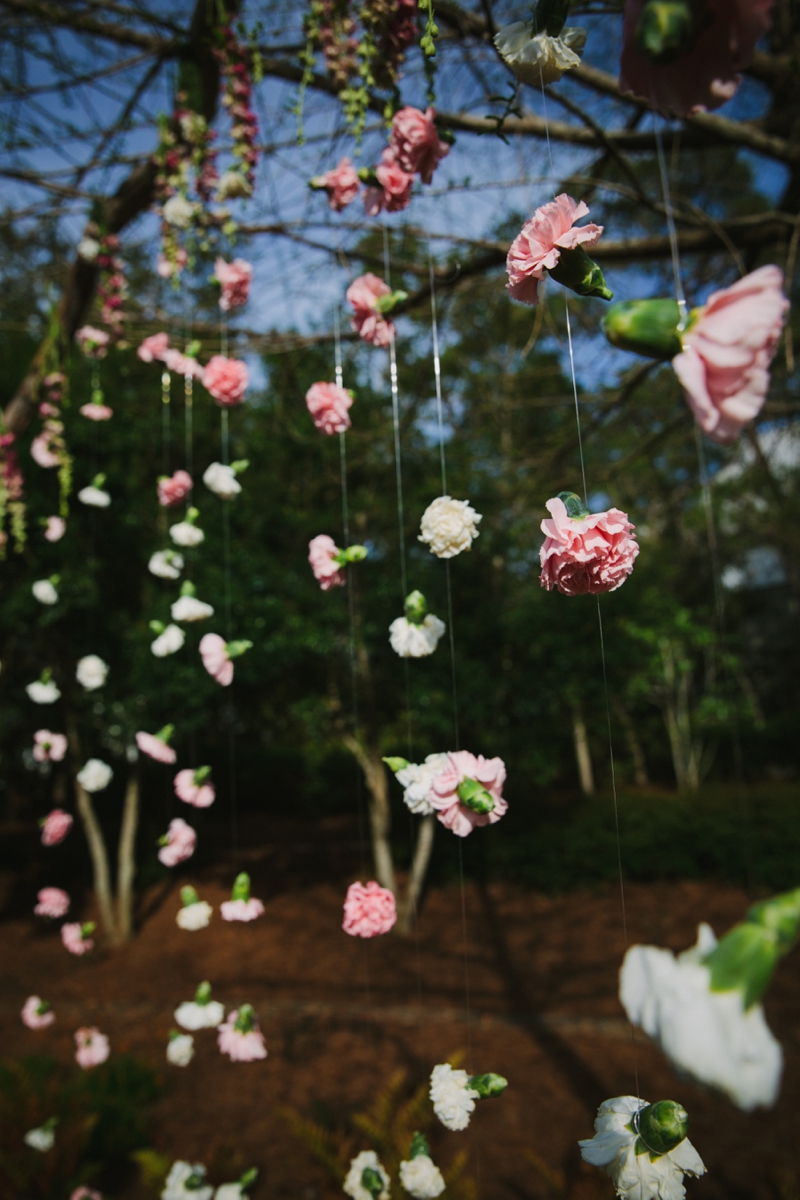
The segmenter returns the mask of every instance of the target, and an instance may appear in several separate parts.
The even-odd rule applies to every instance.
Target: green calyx
[[[195,1170],[188,1178],[183,1181],[183,1185],[184,1189],[191,1191],[199,1190],[205,1186],[205,1174]]]
[[[193,583],[189,580],[185,580],[181,587],[180,594],[181,597],[194,597],[196,593],[196,589]]]
[[[506,1089],[508,1082],[504,1077],[494,1073],[487,1073],[470,1077],[467,1084],[468,1088],[478,1093],[479,1098],[486,1098],[499,1095]]]
[[[243,473],[249,466],[249,460],[244,459],[242,460],[236,460],[230,464],[232,470],[235,476]]]
[[[384,1182],[382,1176],[375,1168],[368,1167],[363,1170],[361,1178],[361,1185],[367,1191],[376,1199],[384,1191]]]
[[[151,620],[149,623],[149,627],[152,632],[158,635],[162,634],[166,628],[163,622],[156,620]]]
[[[95,475],[92,481],[91,486],[98,489],[102,488],[106,481],[106,475],[103,473],[99,473]]]
[[[549,270],[549,274],[558,282],[579,295],[596,297],[608,300],[613,299],[613,293],[606,285],[600,266],[591,259],[581,246],[570,249],[562,249],[556,266]]]
[[[203,981],[198,987],[195,994],[195,1003],[201,1006],[206,1006],[211,1000],[212,989],[209,981]]]
[[[255,1013],[253,1007],[249,1004],[244,1004],[239,1008],[237,1018],[234,1025],[236,1031],[242,1033],[247,1033],[253,1030],[255,1023]]]
[[[408,767],[409,763],[407,759],[400,757],[383,757],[382,761],[387,765],[392,773],[396,774],[400,771]]]
[[[570,518],[580,520],[584,519],[590,515],[590,511],[580,496],[574,493],[565,491],[558,494],[558,499],[562,500],[567,510],[567,514]]]
[[[337,564],[343,566],[352,563],[363,561],[368,555],[368,549],[362,545],[355,544],[339,551],[333,557]]]
[[[533,31],[534,35],[545,33],[556,38],[562,31],[568,18],[571,0],[539,0],[533,11]]]
[[[195,524],[199,516],[199,511],[196,507],[192,506],[188,510],[184,518],[185,522],[191,525]]]
[[[178,1030],[172,1029],[169,1033],[169,1041],[173,1042],[182,1036],[183,1036]]]
[[[385,315],[389,313],[399,304],[405,301],[408,297],[408,293],[402,290],[397,290],[379,297],[375,300],[375,308],[378,313]]]
[[[207,765],[203,765],[196,770],[193,774],[192,781],[194,786],[201,787],[211,773],[212,768]]]
[[[422,1156],[426,1156],[430,1157],[430,1148],[428,1143],[424,1136],[419,1132],[415,1131],[412,1137],[409,1154],[410,1160]]]
[[[464,779],[457,788],[457,794],[460,801],[465,807],[478,814],[484,815],[493,811],[495,806],[495,800],[487,790],[477,781],[473,779]]]
[[[168,744],[171,737],[174,732],[175,728],[174,724],[167,724],[155,735],[158,740],[162,741],[165,745]]]
[[[186,885],[180,889],[180,895],[182,906],[186,907],[199,902],[199,896],[195,888],[189,885]]]
[[[635,1113],[628,1127],[638,1135],[635,1150],[636,1156],[648,1152],[652,1162],[677,1147],[688,1135],[688,1114],[682,1106],[672,1100],[663,1100],[647,1106]]]
[[[242,655],[253,646],[252,642],[246,639],[242,639],[233,641],[227,643],[227,655],[229,659],[238,657]]]
[[[255,1182],[259,1173],[256,1167],[251,1168],[242,1175],[239,1181],[240,1190],[243,1191]]]
[[[193,340],[188,343],[184,352],[185,357],[196,358],[200,352],[203,344],[198,340]]]
[[[646,299],[621,302],[613,305],[603,319],[603,328],[608,341],[618,348],[659,360],[671,359],[681,352],[682,347],[678,329],[681,319],[681,314],[677,301],[668,299]]]
[[[37,1015],[43,1015],[49,1011],[51,1007],[50,1003],[44,1000],[43,999],[37,1007],[36,1011]]]
[[[428,611],[426,600],[423,594],[418,590],[414,590],[405,598],[404,607],[407,620],[413,624],[423,624]]]
[[[752,906],[745,920],[729,931],[703,961],[710,971],[712,991],[741,990],[745,1010],[749,1008],[761,998],[767,988],[779,959],[791,949],[797,937],[800,924],[800,888]]]
[[[653,64],[660,66],[669,65],[691,48],[695,33],[695,23],[691,7],[687,0],[647,0],[641,12],[634,37],[636,50]]]
[[[232,890],[232,900],[236,901],[239,900],[248,901],[250,897],[250,876],[245,872],[241,872],[236,878]]]
[[[374,167],[361,167],[357,172],[358,177],[361,182],[367,186],[372,187],[381,187]]]
[[[90,921],[82,924],[81,927],[81,939],[85,940],[93,934],[96,928],[96,922]]]
[[[49,667],[42,670],[40,677],[40,683],[47,683],[51,680],[53,673],[52,668]]]

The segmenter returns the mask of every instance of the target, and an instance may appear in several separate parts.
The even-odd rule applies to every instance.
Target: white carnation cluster
[[[448,496],[440,496],[435,499],[424,512],[421,522],[421,531],[418,540],[427,543],[432,553],[441,558],[449,559],[471,548],[472,542],[480,535],[477,526],[483,517],[470,506],[467,500],[456,500]]]
[[[429,612],[421,623],[410,622],[405,616],[396,618],[389,626],[391,648],[402,658],[420,658],[433,653],[446,628],[445,623]]]
[[[173,1065],[184,1067],[190,1063],[195,1054],[193,1037],[189,1034],[172,1036],[168,1042],[166,1054],[167,1060]]]
[[[176,916],[176,922],[181,929],[188,931],[194,931],[207,927],[214,912],[212,906],[206,901],[197,901],[180,908]]]
[[[445,1127],[453,1131],[461,1131],[469,1125],[471,1115],[475,1108],[475,1102],[479,1097],[479,1093],[469,1086],[470,1077],[465,1070],[453,1068],[449,1063],[436,1065],[432,1070],[429,1095],[436,1115]]]
[[[80,659],[76,668],[76,679],[87,691],[99,689],[105,684],[109,670],[108,666],[98,655],[90,654]]]
[[[685,1137],[673,1148],[654,1157],[641,1143],[632,1118],[648,1106],[646,1101],[630,1096],[611,1098],[600,1105],[595,1123],[595,1137],[578,1142],[583,1160],[595,1166],[605,1168],[613,1182],[618,1196],[631,1200],[683,1200],[685,1193],[682,1177],[686,1173],[697,1176],[704,1175],[706,1168],[692,1143]]]
[[[445,1182],[440,1170],[427,1154],[419,1154],[406,1161],[401,1162],[399,1168],[400,1181],[405,1191],[417,1200],[434,1200],[445,1190]]]
[[[176,624],[168,624],[151,644],[151,651],[155,657],[166,657],[181,649],[185,641],[185,633]]]
[[[418,816],[430,815],[434,810],[428,799],[433,780],[447,765],[448,757],[447,753],[435,753],[427,756],[423,764],[410,763],[395,773],[398,781],[404,789],[403,800],[411,812]]]
[[[587,31],[579,27],[565,27],[557,37],[543,33],[533,36],[530,23],[519,21],[505,26],[496,35],[494,41],[500,55],[519,80],[537,87],[545,86],[558,81],[565,72],[580,65],[582,53],[586,43]]]
[[[75,778],[87,793],[94,793],[104,790],[108,785],[113,777],[113,769],[103,761],[95,758],[89,758]]]
[[[389,1191],[390,1179],[379,1161],[375,1151],[367,1150],[359,1153],[351,1162],[349,1170],[343,1185],[344,1192],[354,1200],[389,1200]],[[383,1190],[376,1196],[363,1185],[362,1179],[364,1171],[368,1169],[377,1173],[383,1184]]]
[[[182,1028],[194,1032],[201,1029],[215,1028],[221,1024],[225,1018],[224,1004],[210,999],[206,1004],[201,1004],[194,1001],[181,1003],[174,1013],[175,1020]]]

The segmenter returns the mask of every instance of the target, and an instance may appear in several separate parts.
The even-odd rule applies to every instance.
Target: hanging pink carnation
[[[178,350],[170,348],[164,351],[162,360],[169,371],[182,376],[190,376],[197,379],[202,379],[204,370],[196,358],[184,354]]]
[[[349,391],[335,383],[317,382],[310,387],[305,397],[307,406],[316,427],[328,435],[344,432],[352,425],[347,411],[353,403],[353,397]]]
[[[377,311],[376,302],[378,298],[391,294],[391,290],[385,282],[372,273],[368,273],[354,280],[347,290],[346,297],[355,310],[351,321],[352,327],[365,341],[378,346],[385,347],[389,345],[395,333],[395,324]]]
[[[37,897],[38,902],[34,909],[34,914],[57,919],[67,914],[70,906],[70,896],[60,888],[52,887],[45,887],[38,892]]]
[[[171,477],[163,477],[158,480],[158,497],[160,505],[164,507],[172,507],[183,501],[189,494],[194,486],[191,476],[184,470],[176,470]]]
[[[418,173],[425,184],[431,184],[433,173],[440,161],[449,154],[449,146],[438,137],[435,124],[435,110],[429,107],[425,112],[410,106],[398,110],[393,119],[390,146],[401,169],[413,174]]]
[[[166,866],[171,867],[189,859],[193,855],[196,845],[197,836],[195,830],[180,818],[174,818],[170,824],[162,846],[158,853],[159,860]]]
[[[160,332],[144,339],[137,350],[137,355],[141,361],[148,363],[155,361],[163,361],[164,355],[168,348],[169,338],[167,332]]]
[[[69,1200],[103,1200],[101,1193],[83,1186],[81,1186],[73,1191],[70,1196]]]
[[[168,764],[174,764],[177,756],[176,751],[161,738],[146,732],[138,731],[135,736],[136,743],[139,750],[156,761]]]
[[[214,633],[207,633],[200,641],[199,648],[204,667],[211,676],[222,686],[228,686],[232,682],[234,674],[234,664],[228,657],[226,640]]]
[[[30,450],[31,456],[37,464],[46,469],[51,469],[60,465],[61,456],[50,448],[51,440],[51,431],[44,431],[36,436],[31,443]]]
[[[108,1059],[110,1050],[108,1037],[100,1032],[96,1027],[82,1027],[75,1032],[74,1037],[77,1049],[75,1057],[78,1064],[85,1070],[101,1064]]]
[[[632,93],[665,116],[685,116],[690,113],[718,108],[734,96],[741,82],[740,72],[750,64],[758,41],[768,29],[773,0],[708,0],[702,10],[698,10],[700,29],[689,48],[668,65],[653,64],[635,48],[635,35],[645,0],[626,0],[619,84],[621,93]]]
[[[62,943],[69,952],[79,957],[91,951],[94,945],[93,939],[87,935],[84,927],[78,922],[73,923],[65,923],[61,928]]]
[[[218,1045],[221,1052],[228,1055],[233,1062],[249,1062],[267,1058],[267,1053],[263,1035],[260,1031],[257,1020],[251,1006],[243,1005],[240,1009],[231,1011],[223,1024],[218,1025]]]
[[[210,360],[202,376],[202,384],[221,407],[232,407],[242,403],[249,382],[248,369],[244,362],[216,354]]]
[[[312,180],[310,184],[313,188],[326,191],[330,208],[339,213],[355,199],[360,189],[360,182],[357,173],[353,167],[350,159],[346,157],[341,159],[337,167]]]
[[[318,535],[309,542],[309,561],[315,578],[323,591],[329,590],[333,587],[344,586],[346,582],[345,571],[334,559],[339,550],[332,538],[327,535]]]
[[[61,539],[64,535],[66,531],[66,523],[64,519],[59,516],[48,516],[44,534],[45,539],[51,542],[55,542]]]
[[[556,497],[548,501],[546,506],[552,518],[542,520],[541,528],[546,537],[540,551],[541,574],[539,583],[549,591],[556,587],[563,595],[601,594],[615,590],[623,584],[633,568],[639,549],[633,533],[634,528],[625,513],[613,508],[607,511],[579,517],[570,517],[563,499]]]
[[[789,304],[782,291],[783,273],[777,266],[767,265],[744,277],[730,287],[714,292],[681,338],[683,350],[672,362],[698,424],[712,440],[724,445],[733,442],[746,423],[754,419],[763,406],[769,386],[769,365],[775,352]]]
[[[560,250],[574,249],[579,246],[590,247],[595,245],[603,232],[603,227],[592,224],[577,228],[574,222],[590,213],[584,201],[578,202],[563,192],[554,200],[538,208],[533,217],[527,220],[512,244],[507,256],[508,290],[515,299],[530,305],[537,304],[538,282],[543,278],[545,269],[552,269],[559,262]]]
[[[254,897],[245,900],[241,899],[222,902],[219,910],[224,920],[248,922],[257,918],[265,913],[263,902]]]
[[[439,821],[460,837],[466,837],[475,827],[496,823],[507,811],[507,802],[501,794],[506,775],[505,763],[498,757],[489,759],[463,751],[449,752],[447,766],[434,778],[427,796],[428,801],[437,812]]]
[[[206,808],[211,806],[215,799],[215,790],[212,784],[205,781],[210,772],[210,767],[203,767],[197,770],[189,768],[179,771],[174,778],[174,790],[179,799],[197,808]]]
[[[364,212],[371,217],[377,216],[384,209],[388,212],[402,211],[410,205],[414,175],[404,171],[397,161],[394,153],[389,147],[382,151],[382,161],[374,170],[380,187],[371,186],[366,189],[364,197]]]
[[[34,746],[32,752],[33,758],[39,762],[51,761],[58,762],[63,760],[67,747],[67,740],[64,734],[54,733],[44,728],[35,732],[34,737]]]
[[[75,337],[81,350],[87,357],[100,358],[105,357],[110,339],[108,332],[86,325],[77,330]]]
[[[73,816],[59,809],[54,809],[44,820],[42,824],[41,843],[46,846],[55,846],[65,839],[73,824]]]
[[[215,276],[221,287],[221,293],[219,304],[221,310],[226,312],[233,308],[245,305],[248,299],[253,270],[252,265],[240,258],[236,258],[233,262],[228,263],[221,257],[217,257],[215,264]]]
[[[109,406],[92,402],[82,405],[79,411],[86,418],[95,421],[105,421],[113,418],[113,411]]]
[[[40,1029],[45,1028],[52,1024],[55,1019],[55,1015],[46,1003],[38,996],[32,994],[26,1001],[21,1012],[22,1021],[29,1029]]]
[[[397,919],[396,906],[394,894],[374,881],[370,881],[366,886],[356,881],[349,886],[344,904],[343,929],[348,935],[369,938],[390,932]]]

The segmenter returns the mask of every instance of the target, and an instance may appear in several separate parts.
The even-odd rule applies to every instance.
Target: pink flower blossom
[[[751,62],[756,45],[768,27],[774,0],[708,0],[703,11],[699,32],[688,49],[668,65],[655,65],[639,53],[635,46],[635,34],[645,0],[626,0],[619,84],[621,93],[632,93],[666,116],[673,114],[678,116],[719,107],[734,96],[741,81],[740,72]]]
[[[376,308],[376,300],[380,297],[391,294],[391,290],[385,282],[370,272],[354,280],[347,290],[346,297],[353,307],[352,328],[366,341],[378,346],[384,347],[389,345],[395,332],[394,323],[386,319]]]
[[[42,825],[41,841],[44,846],[55,846],[65,839],[73,824],[73,816],[59,809],[53,809],[45,819]]]
[[[170,823],[166,837],[166,844],[162,846],[158,853],[158,857],[162,864],[171,867],[176,865],[190,858],[194,853],[197,837],[195,830],[180,818],[174,818]]]
[[[218,1026],[218,1045],[221,1052],[228,1055],[233,1062],[248,1062],[267,1058],[267,1053],[263,1036],[254,1017],[252,1019],[252,1028],[246,1031],[237,1030],[235,1026],[239,1017],[239,1010],[232,1010],[228,1015],[225,1022]]]
[[[247,900],[241,899],[222,902],[220,906],[220,911],[224,920],[249,922],[262,915],[265,911],[263,903],[259,899],[252,897]]]
[[[202,376],[203,385],[220,406],[231,407],[242,403],[249,380],[247,367],[244,362],[216,354],[210,360]]]
[[[62,943],[69,952],[75,955],[80,956],[92,950],[94,946],[93,938],[82,935],[83,927],[79,921],[72,923],[65,923],[61,928]]]
[[[510,247],[507,258],[508,283],[507,288],[514,298],[526,304],[535,305],[537,301],[538,281],[544,277],[544,271],[555,267],[560,257],[560,250],[595,245],[603,232],[603,227],[592,224],[576,228],[575,222],[590,212],[584,201],[577,202],[563,192],[554,200],[538,208],[533,217],[527,220]]]
[[[682,338],[683,351],[673,359],[673,365],[698,424],[712,440],[724,445],[733,442],[745,424],[755,418],[763,406],[769,386],[769,366],[780,337],[788,302],[782,292],[783,274],[777,266],[767,265],[744,277],[730,287],[714,292]]]
[[[53,761],[58,762],[63,760],[67,747],[67,740],[65,735],[40,728],[34,735],[33,757],[37,762]]]
[[[389,147],[382,152],[382,161],[374,170],[380,187],[368,187],[364,196],[364,206],[366,214],[371,217],[376,216],[384,209],[388,212],[402,211],[410,204],[414,175],[407,172],[399,165],[393,152]]]
[[[222,686],[228,686],[232,682],[234,674],[234,663],[228,658],[227,643],[221,636],[214,633],[205,634],[199,644],[199,649],[204,666],[208,673]]]
[[[196,358],[184,354],[176,349],[168,348],[164,352],[162,361],[168,370],[176,374],[184,376],[188,375],[198,379],[202,379],[203,373],[203,368]]]
[[[108,1059],[110,1050],[108,1037],[100,1032],[96,1027],[82,1027],[75,1032],[74,1037],[77,1049],[75,1057],[78,1064],[84,1069],[88,1069],[104,1062]]]
[[[337,167],[312,181],[312,185],[326,191],[330,208],[339,213],[355,199],[360,189],[360,182],[356,171],[353,167],[348,157],[341,159]]]
[[[507,811],[507,802],[502,796],[502,789],[506,776],[506,769],[503,760],[498,757],[487,759],[480,755],[476,756],[467,751],[449,752],[447,765],[433,780],[427,798],[432,807],[437,810],[439,821],[459,837],[466,837],[475,827],[496,823]],[[493,808],[487,812],[479,812],[468,806],[459,796],[459,788],[467,781],[474,781],[486,791],[493,802]]]
[[[81,1186],[73,1191],[70,1196],[69,1200],[103,1200],[101,1193],[83,1186]]]
[[[178,772],[174,779],[174,790],[179,799],[197,808],[206,808],[211,806],[215,799],[215,790],[212,784],[196,780],[196,772],[189,767]],[[209,769],[206,768],[203,776],[204,780]]]
[[[162,253],[159,253],[157,260],[157,272],[160,277],[165,278],[170,278],[174,275],[178,275],[186,267],[188,260],[188,252],[182,248],[178,248],[174,253],[174,257],[172,261]]]
[[[84,354],[90,357],[101,358],[105,356],[110,338],[108,332],[86,325],[77,330],[75,338]]]
[[[416,108],[408,106],[399,110],[393,118],[390,145],[398,163],[402,169],[413,174],[418,173],[425,184],[431,184],[433,173],[440,161],[449,154],[449,146],[438,138],[435,123],[435,110],[429,107],[424,113]]]
[[[543,519],[541,528],[546,537],[540,551],[541,574],[539,583],[549,591],[556,587],[563,595],[601,594],[615,590],[623,584],[632,570],[640,548],[632,535],[634,528],[626,514],[615,508],[581,518],[570,518],[563,500],[557,497],[548,501],[546,506],[553,519]]]
[[[46,469],[51,469],[60,465],[61,456],[50,449],[51,435],[48,431],[43,431],[34,438],[31,444],[30,451],[32,457],[37,464]]]
[[[43,1002],[39,996],[31,995],[26,1001],[21,1012],[22,1021],[29,1029],[40,1029],[45,1028],[52,1024],[55,1019],[55,1015],[49,1008],[42,1012],[38,1011],[43,1007]]]
[[[353,398],[347,390],[334,383],[316,382],[309,389],[305,397],[307,406],[316,427],[326,434],[331,435],[343,432],[350,427],[351,422],[347,411],[353,403]]]
[[[61,539],[66,531],[66,522],[59,516],[51,516],[47,518],[47,522],[44,534],[45,539],[51,542],[55,542]]]
[[[95,403],[88,403],[80,407],[80,413],[86,418],[95,421],[104,421],[113,418],[113,411],[109,406]]]
[[[176,470],[171,477],[164,477],[158,480],[158,497],[160,505],[164,507],[172,507],[180,503],[188,496],[192,489],[193,483],[191,476],[184,470]]]
[[[252,265],[241,258],[236,258],[232,263],[228,263],[221,257],[217,257],[215,264],[215,275],[221,287],[221,294],[219,302],[219,307],[226,312],[235,307],[240,307],[247,303],[253,270]]]
[[[346,582],[345,571],[335,560],[334,556],[339,553],[338,548],[331,537],[327,535],[318,535],[309,542],[309,561],[315,578],[323,591],[329,590],[333,587],[344,586]]]
[[[169,337],[166,332],[160,332],[144,339],[137,350],[137,355],[141,361],[148,363],[155,361],[162,361],[165,353],[168,349]]]
[[[169,764],[174,764],[177,756],[175,750],[160,738],[147,732],[140,731],[135,734],[136,744],[140,751],[158,762]]]
[[[344,904],[343,930],[350,935],[365,938],[369,938],[389,932],[396,922],[397,916],[394,893],[371,880],[366,886],[356,881],[349,886]]]
[[[70,906],[70,896],[60,888],[52,887],[45,887],[38,892],[37,896],[38,902],[34,909],[34,914],[57,919],[67,914]]]

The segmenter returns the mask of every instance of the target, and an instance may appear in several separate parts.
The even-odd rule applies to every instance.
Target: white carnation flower
[[[537,87],[557,82],[565,72],[580,65],[582,52],[587,38],[587,31],[579,27],[565,27],[558,36],[551,36],[546,33],[533,36],[531,25],[526,22],[514,22],[504,27],[496,34],[494,42],[501,56],[519,80]]]
[[[184,1067],[190,1063],[195,1054],[193,1037],[187,1033],[170,1039],[167,1046],[166,1055],[168,1061],[173,1065]]]
[[[214,1195],[214,1200],[246,1200],[246,1196],[242,1189],[242,1184],[237,1182],[220,1185],[217,1189]]]
[[[168,224],[180,229],[188,229],[191,225],[194,217],[195,209],[193,204],[180,194],[176,194],[168,199],[163,206],[162,211],[163,218]]]
[[[101,249],[100,244],[97,240],[88,236],[84,236],[80,241],[77,248],[77,252],[80,258],[87,262],[94,262],[98,255]]]
[[[782,1049],[768,1028],[760,1002],[745,1010],[741,990],[711,991],[710,971],[701,960],[715,948],[717,940],[708,924],[700,924],[696,946],[675,957],[671,951],[651,946],[635,945],[628,950],[620,974],[620,998],[630,1020],[655,1039],[675,1066],[701,1082],[719,1088],[739,1107],[747,1112],[758,1106],[771,1107],[777,1099],[783,1064]]]
[[[93,793],[98,792],[106,788],[113,777],[113,769],[101,760],[94,758],[89,758],[77,776],[77,780],[86,792]]]
[[[213,912],[212,906],[207,901],[198,901],[180,908],[176,916],[176,922],[180,928],[189,931],[195,931],[208,926]]]
[[[56,684],[52,681],[43,682],[40,680],[27,685],[26,691],[30,699],[37,704],[49,704],[53,703],[60,698],[61,693]]]
[[[200,544],[204,539],[204,532],[195,525],[185,521],[171,526],[169,530],[170,535],[175,544],[184,547],[193,547]]]
[[[225,499],[231,499],[240,493],[242,489],[231,466],[225,465],[214,461],[206,470],[203,475],[203,481],[207,487],[219,497]]]
[[[686,1137],[677,1146],[652,1160],[648,1151],[636,1154],[638,1135],[631,1127],[633,1115],[647,1106],[648,1102],[629,1095],[606,1100],[600,1107],[595,1122],[596,1136],[579,1142],[583,1159],[596,1167],[604,1167],[614,1183],[617,1195],[627,1200],[684,1200],[683,1173],[701,1176],[706,1169],[698,1153]]]
[[[34,1149],[43,1153],[49,1151],[53,1147],[55,1140],[55,1133],[52,1127],[45,1125],[46,1126],[32,1129],[25,1133],[24,1138],[25,1144]]]
[[[76,680],[87,690],[95,690],[105,685],[109,667],[98,655],[91,654],[83,657],[77,664],[76,673]]]
[[[41,603],[47,605],[55,605],[58,601],[59,597],[55,587],[49,579],[35,581],[32,586],[32,592],[35,598]]]
[[[174,624],[169,624],[156,638],[151,644],[151,652],[157,657],[166,657],[181,649],[185,641],[185,632]]]
[[[405,616],[396,618],[389,627],[391,647],[400,657],[407,658],[411,657],[416,658],[427,656],[433,653],[446,628],[445,623],[432,614],[427,614],[421,624],[410,622]]]
[[[343,1191],[354,1200],[389,1200],[389,1189],[390,1179],[379,1161],[375,1151],[367,1150],[359,1153],[351,1162],[349,1170],[343,1185]],[[376,1198],[362,1185],[362,1176],[365,1169],[371,1169],[379,1175],[384,1185],[383,1189]]]
[[[111,502],[111,498],[108,492],[91,485],[80,490],[77,495],[78,500],[82,503],[89,506],[104,508],[109,506]]]
[[[479,534],[477,527],[482,518],[470,505],[468,501],[455,500],[448,496],[439,496],[430,504],[423,515],[421,522],[421,533],[418,540],[427,543],[432,553],[441,558],[451,558],[466,550],[470,550],[472,542]]]
[[[420,1154],[409,1160],[401,1162],[399,1168],[400,1180],[403,1187],[416,1200],[434,1200],[445,1190],[445,1182],[441,1172],[428,1155]]]
[[[183,1028],[193,1032],[205,1028],[213,1028],[221,1024],[225,1018],[224,1004],[210,999],[206,1004],[199,1004],[195,1001],[182,1003],[175,1011],[174,1016],[177,1023]]]
[[[468,1126],[479,1093],[468,1086],[470,1077],[465,1070],[455,1069],[447,1063],[435,1066],[431,1075],[430,1097],[436,1115],[445,1127],[453,1131],[460,1131]]]
[[[173,1164],[167,1177],[164,1188],[161,1193],[161,1200],[211,1200],[214,1190],[212,1186],[202,1184],[206,1174],[206,1168],[201,1164],[190,1164],[179,1160]]]
[[[148,564],[149,571],[154,575],[161,578],[175,579],[179,577],[184,565],[183,556],[173,551],[168,549],[155,552],[151,557]]]
[[[224,172],[217,185],[217,201],[223,201],[227,199],[248,198],[252,193],[252,186],[244,175],[236,171],[229,170]]]
[[[432,813],[434,809],[427,799],[433,780],[447,765],[448,757],[447,753],[435,753],[427,756],[423,764],[411,763],[396,773],[397,781],[405,788],[403,798],[406,805],[413,814],[422,816]]]
[[[214,607],[189,595],[183,595],[171,605],[171,616],[174,621],[194,622],[206,619],[212,616],[214,612]]]

